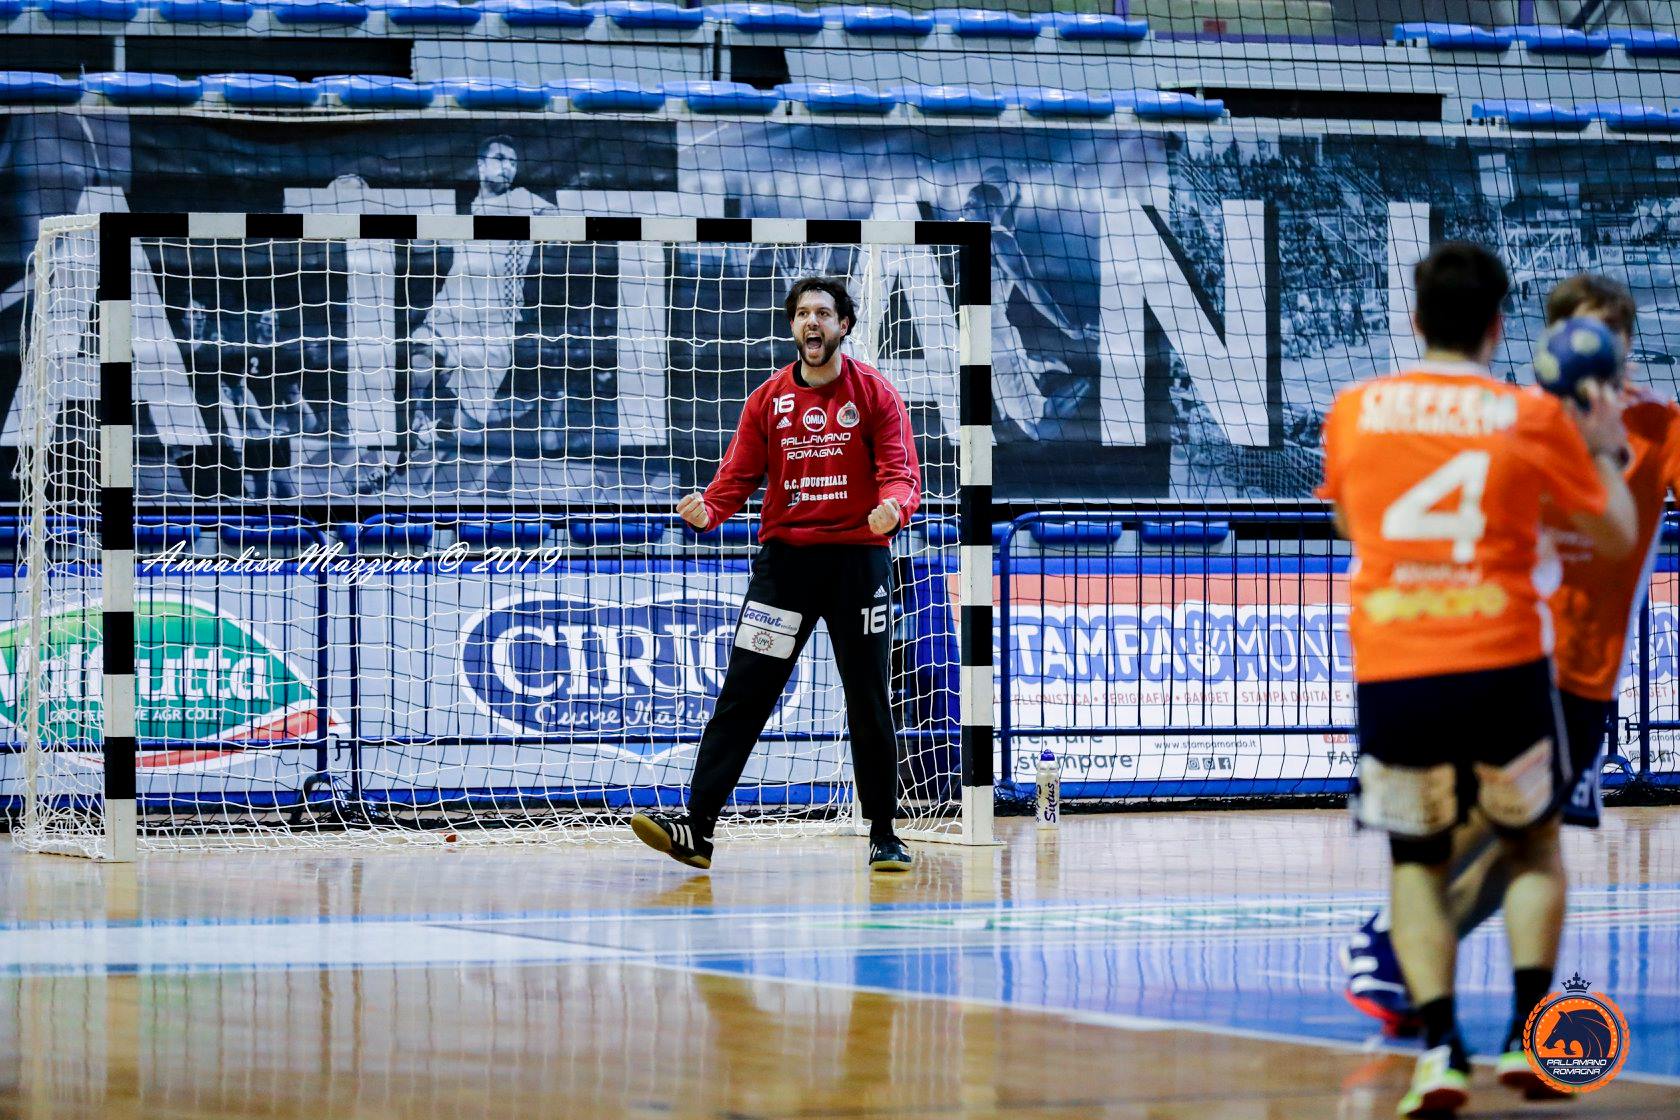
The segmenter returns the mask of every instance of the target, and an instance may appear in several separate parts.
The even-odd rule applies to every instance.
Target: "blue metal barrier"
[[[1005,794],[1026,794],[1039,743],[1061,755],[1065,796],[1108,798],[1345,793],[1352,777],[1351,655],[1343,628],[1347,545],[1335,540],[1326,510],[1176,510],[1141,505],[1135,509],[1030,513],[1010,522],[999,544],[1000,763]]]
[[[1045,746],[1061,757],[1064,797],[1119,798],[1272,796],[1347,792],[1356,755],[1350,648],[1346,636],[1348,545],[1335,537],[1325,508],[1195,508],[1140,503],[1134,507],[1033,512],[998,527],[999,784],[1004,796],[1029,796],[1038,750]],[[1680,535],[1664,534],[1648,602],[1636,616],[1636,644],[1608,752],[1623,772],[1605,774],[1604,784],[1680,785]]]

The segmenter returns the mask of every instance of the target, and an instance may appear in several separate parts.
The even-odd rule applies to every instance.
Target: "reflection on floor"
[[[918,845],[919,866],[906,878],[869,877],[858,840],[752,841],[725,848],[708,876],[623,845],[152,857],[133,869],[61,859],[0,854],[0,1115],[239,1116],[1224,1117],[1389,1116],[1410,1065],[1405,1048],[1385,1049],[1340,998],[1333,947],[1375,902],[1384,884],[1383,848],[1328,811],[1071,817],[1057,835],[1007,820],[1005,848],[974,851]],[[1569,836],[1573,915],[1560,963],[1618,1001],[1632,1026],[1632,1050],[1620,1082],[1571,1104],[1571,1115],[1680,1115],[1680,813],[1627,809],[1600,834]],[[1503,936],[1495,924],[1468,943],[1460,972],[1465,1025],[1474,1045],[1493,1047],[1509,1008]],[[1517,1105],[1482,1072],[1472,1114],[1503,1114]]]

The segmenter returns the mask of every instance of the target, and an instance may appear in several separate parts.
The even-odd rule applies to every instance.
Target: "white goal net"
[[[480,240],[452,237],[134,235],[119,320],[99,274],[121,260],[92,217],[45,221],[34,258],[19,441],[24,537],[4,645],[4,715],[15,727],[24,847],[120,858],[130,829],[140,847],[427,843],[621,836],[634,808],[682,806],[699,739],[723,675],[756,540],[756,502],[723,529],[698,537],[672,515],[677,497],[710,481],[748,393],[794,354],[781,304],[792,282],[808,274],[844,277],[860,308],[848,350],[881,370],[907,401],[926,494],[917,520],[894,540],[892,688],[900,739],[901,828],[913,835],[963,837],[960,680],[958,635],[959,251],[948,245],[582,239]],[[855,828],[845,703],[824,630],[818,627],[756,750],[721,832]],[[103,608],[128,596],[111,501],[133,484],[132,697],[103,671],[128,622]],[[131,407],[132,438],[110,436],[122,393]],[[133,704],[131,749],[111,711]]]

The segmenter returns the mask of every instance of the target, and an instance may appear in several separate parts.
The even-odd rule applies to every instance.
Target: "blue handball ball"
[[[1612,382],[1619,376],[1624,358],[1620,339],[1600,321],[1586,317],[1573,317],[1557,322],[1545,330],[1536,346],[1533,362],[1537,383],[1548,392],[1564,398],[1581,400],[1580,385],[1586,381]]]

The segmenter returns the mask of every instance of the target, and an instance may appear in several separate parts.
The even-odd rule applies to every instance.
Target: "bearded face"
[[[804,365],[815,368],[826,365],[844,340],[852,325],[851,321],[840,317],[836,310],[833,297],[826,292],[812,291],[804,294],[796,307],[791,326],[794,340]]]

